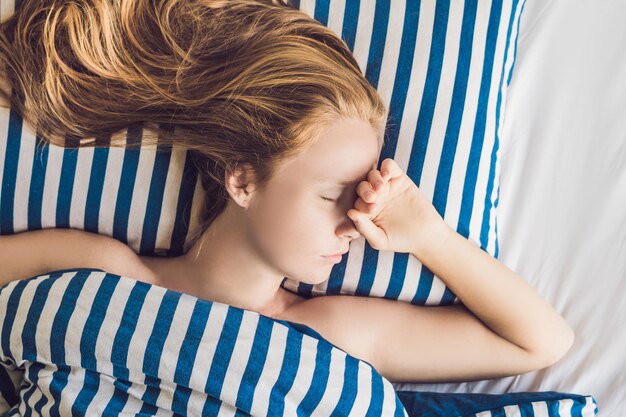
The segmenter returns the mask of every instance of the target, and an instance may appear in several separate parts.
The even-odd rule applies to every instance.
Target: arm
[[[121,274],[129,271],[130,265],[137,265],[136,256],[132,249],[116,239],[106,236],[74,229],[53,229],[49,228],[10,235],[0,236],[0,288],[11,281],[28,278],[56,270],[75,268],[97,268],[109,272]],[[130,271],[136,270],[131,267]]]
[[[330,341],[354,356],[364,359],[374,366],[379,373],[391,381],[412,382],[468,381],[515,375],[547,367],[554,363],[566,353],[573,342],[574,334],[562,317],[531,287],[519,276],[478,247],[443,223],[428,247],[416,249],[413,254],[439,276],[462,301],[463,305],[428,307],[374,297],[333,296],[313,298],[288,310],[289,320],[306,322]]]

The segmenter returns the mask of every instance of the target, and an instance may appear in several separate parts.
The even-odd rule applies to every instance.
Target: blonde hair
[[[237,164],[248,164],[254,169],[258,188],[264,188],[281,161],[295,155],[314,140],[321,126],[338,119],[353,118],[369,122],[383,143],[388,112],[378,93],[364,76],[346,43],[329,29],[284,0],[26,0],[15,14],[0,25],[0,71],[6,74],[8,85],[0,94],[47,142],[66,147],[96,146],[95,136],[112,135],[111,146],[123,146],[113,135],[137,122],[144,126],[143,146],[152,143],[181,146],[191,151],[204,188],[207,193],[202,230],[225,208],[229,196],[225,189],[225,174]],[[157,135],[159,126],[175,127],[165,135]],[[65,137],[79,139],[68,142]]]

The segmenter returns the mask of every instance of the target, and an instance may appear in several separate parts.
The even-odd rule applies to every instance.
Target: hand
[[[357,229],[367,240],[371,247],[377,250],[382,250],[415,254],[420,249],[439,233],[445,223],[430,201],[417,186],[399,167],[393,159],[387,158],[382,162],[380,171],[375,169],[370,171],[366,180],[358,184],[356,191],[359,197],[352,208],[347,213]]]

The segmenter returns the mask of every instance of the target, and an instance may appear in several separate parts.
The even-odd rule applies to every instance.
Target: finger
[[[378,207],[377,203],[368,203],[364,201],[360,198],[358,198],[354,204],[354,209],[366,214],[371,217],[375,214]]]
[[[374,224],[366,215],[355,210],[349,210],[348,215],[352,220],[360,234],[364,236],[372,248],[379,250],[386,247],[385,243],[387,239],[384,231]]]
[[[373,203],[376,199],[376,192],[368,181],[361,181],[357,187],[357,192],[358,196],[368,203]]]
[[[384,188],[384,184],[387,182],[386,181],[381,174],[379,170],[372,170],[368,173],[368,177],[367,179],[370,184],[372,184],[373,189],[378,193],[379,195]]]
[[[390,179],[399,177],[403,175],[403,171],[398,165],[392,158],[387,158],[382,162],[380,170],[383,178],[388,181]]]

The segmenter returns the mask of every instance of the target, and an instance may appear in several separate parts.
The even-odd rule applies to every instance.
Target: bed
[[[510,85],[502,138],[502,163],[498,226],[501,248],[499,259],[529,281],[564,317],[575,330],[577,340],[566,356],[550,368],[514,377],[457,384],[414,384],[410,388],[443,392],[471,392],[494,393],[545,390],[591,393],[598,400],[600,416],[618,417],[626,414],[626,56],[626,5],[622,2],[598,2],[538,1],[528,0],[521,19],[516,64]]]

